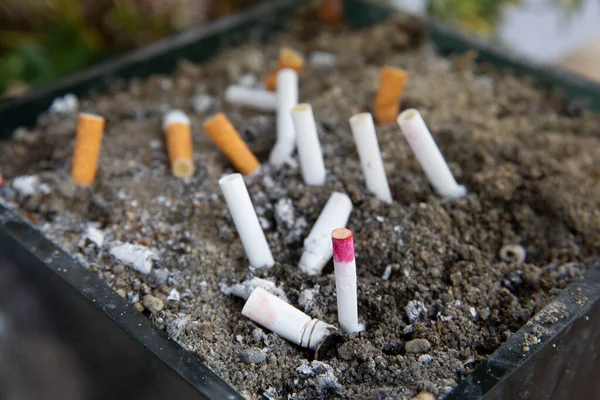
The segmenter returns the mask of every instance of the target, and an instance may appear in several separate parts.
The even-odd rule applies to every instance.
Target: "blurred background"
[[[77,71],[98,62],[152,42],[161,38],[236,12],[257,3],[262,0],[0,0],[0,98],[19,97],[32,88]],[[389,4],[398,8],[421,14],[427,13],[473,34],[510,48],[538,62],[558,64],[593,79],[600,80],[600,1],[596,0],[369,0]],[[328,7],[339,7],[343,0],[313,0]]]

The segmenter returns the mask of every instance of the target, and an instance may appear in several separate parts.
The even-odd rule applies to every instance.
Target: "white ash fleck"
[[[190,322],[190,318],[184,314],[178,314],[178,318],[174,319],[171,323],[167,325],[167,332],[170,337],[175,340],[178,340],[181,335],[186,331],[186,327]]]
[[[419,356],[418,360],[422,363],[428,363],[432,361],[433,359],[434,358],[430,355],[428,354],[424,354],[420,356]]]
[[[471,315],[473,318],[477,317],[477,312],[475,307],[469,307],[469,311]]]
[[[130,304],[134,304],[139,302],[139,294],[136,292],[135,292],[132,291],[127,293],[127,299]]]
[[[20,195],[25,196],[32,196],[40,192],[40,180],[38,176],[34,175],[26,175],[14,178],[12,184],[12,188],[17,191]]]
[[[313,51],[309,57],[309,62],[313,68],[317,69],[321,69],[325,70],[334,68],[337,63],[337,56],[332,53],[321,51]]]
[[[405,308],[405,311],[409,320],[410,324],[413,325],[419,322],[422,314],[426,316],[427,309],[422,301],[411,300]]]
[[[259,287],[270,292],[283,300],[288,301],[285,292],[281,289],[273,282],[269,280],[255,277],[247,281],[230,286],[220,283],[219,287],[222,293],[226,295],[233,295],[247,300],[254,290]]]
[[[261,344],[265,338],[265,335],[261,328],[255,328],[252,333],[254,341],[257,344]]]
[[[288,198],[281,198],[276,203],[274,211],[275,220],[277,224],[278,230],[284,237],[284,241],[289,244],[299,241],[302,239],[305,229],[309,225],[304,217],[295,218],[295,212],[292,200]]]
[[[262,229],[264,230],[268,230],[271,228],[271,224],[269,220],[266,218],[261,216],[261,217],[258,218]]]
[[[168,91],[172,89],[173,88],[173,84],[171,79],[167,78],[162,78],[159,83],[160,86],[163,91]]]
[[[242,343],[244,340],[243,336],[241,335],[236,335],[236,341],[240,343]]]
[[[78,98],[74,94],[70,93],[62,97],[58,97],[54,99],[50,107],[49,108],[49,112],[53,113],[68,114],[74,113],[78,110],[79,104]]]
[[[288,198],[282,198],[277,201],[275,208],[275,218],[278,225],[288,229],[294,227],[294,208],[292,200]]]
[[[175,289],[171,289],[167,298],[167,301],[175,301],[179,302],[180,300],[180,293]]]
[[[310,387],[314,388],[316,397],[321,397],[330,392],[341,394],[344,390],[342,386],[339,384],[332,367],[325,363],[315,360],[309,364],[308,360],[302,360],[300,365],[296,370],[303,375],[310,378],[308,380]]]
[[[406,335],[411,334],[414,330],[414,326],[412,325],[408,325],[403,328],[403,334]]]
[[[151,249],[141,245],[136,245],[128,243],[114,243],[108,252],[118,261],[128,266],[141,273],[146,274],[151,272],[153,261],[158,259],[157,253]]]
[[[160,140],[154,139],[149,141],[149,146],[151,150],[158,150],[162,148],[162,143]]]
[[[247,87],[253,87],[257,84],[258,80],[255,74],[248,73],[239,77],[237,81],[237,84]]]
[[[450,321],[455,317],[451,316],[445,316],[440,313],[442,312],[438,312],[437,316],[439,320],[443,322],[448,322]]]
[[[315,296],[320,293],[320,287],[321,286],[317,285],[311,289],[306,289],[301,292],[298,299],[298,304],[306,313],[310,314],[314,309],[316,304],[316,300]]]
[[[382,223],[385,222],[385,218],[383,216],[377,215],[376,214],[375,218],[378,222]]]
[[[195,113],[200,114],[206,113],[208,111],[215,105],[216,101],[212,96],[204,94],[199,94],[193,98],[192,103],[192,107]]]
[[[155,268],[152,270],[152,274],[151,276],[153,281],[159,286],[163,286],[167,281],[169,276],[169,272],[167,269],[161,268]]]
[[[388,280],[390,279],[393,269],[393,267],[392,265],[388,265],[385,270],[382,276],[382,279],[387,281]]]
[[[86,243],[91,243],[95,244],[98,248],[102,247],[105,239],[104,234],[101,230],[97,229],[97,224],[90,223],[87,227],[85,233],[80,242],[78,247],[85,247]]]
[[[264,393],[263,391],[263,396],[269,400],[278,400],[281,398],[278,393],[276,389],[272,387],[269,387]]]

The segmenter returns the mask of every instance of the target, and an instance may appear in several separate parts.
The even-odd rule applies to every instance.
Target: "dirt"
[[[442,397],[565,287],[584,272],[600,255],[600,117],[527,80],[473,61],[472,55],[451,59],[439,57],[423,40],[419,22],[399,15],[386,24],[361,32],[335,32],[298,19],[267,46],[250,46],[228,51],[202,66],[184,62],[174,75],[116,83],[110,91],[81,100],[79,109],[103,115],[107,120],[98,178],[91,189],[76,188],[68,177],[74,141],[76,114],[45,114],[35,128],[19,130],[13,140],[0,143],[1,168],[6,180],[1,190],[3,201],[23,214],[187,349],[198,354],[214,370],[249,398],[411,398],[423,390]],[[314,317],[335,324],[337,317],[333,267],[329,264],[321,276],[306,277],[297,268],[303,241],[332,191],[348,192],[355,206],[348,225],[355,233],[360,321],[367,326],[364,332],[346,335],[321,359],[263,329],[241,315],[244,300],[224,294],[220,288],[255,277],[270,278],[292,303]],[[309,64],[301,76],[301,101],[311,103],[316,116],[328,174],[324,187],[305,187],[298,166],[275,169],[266,163],[275,138],[274,116],[232,107],[222,100],[225,88],[247,73],[260,79],[273,67],[279,48],[289,46],[308,55],[315,49],[336,54],[336,65],[328,69]],[[468,195],[454,202],[437,196],[396,125],[378,127],[378,136],[394,199],[390,206],[367,193],[347,118],[371,108],[382,65],[400,66],[410,73],[401,108],[418,107],[459,182],[468,188]],[[277,265],[263,272],[250,270],[216,180],[234,170],[202,130],[201,123],[217,111],[224,111],[264,164],[259,174],[245,179]],[[171,176],[161,129],[161,117],[168,108],[181,108],[192,120],[196,174],[181,181]],[[145,246],[156,254],[151,274],[145,275],[119,263],[110,254],[111,247],[123,242]],[[12,188],[15,176],[37,175],[35,193],[25,196]],[[101,234],[88,231],[90,222]]]

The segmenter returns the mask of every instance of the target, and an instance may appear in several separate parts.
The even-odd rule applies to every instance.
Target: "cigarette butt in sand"
[[[317,350],[323,341],[330,335],[338,331],[335,327],[317,319],[312,318],[288,303],[269,292],[261,288],[256,288],[250,296],[243,307],[242,314],[246,317],[295,344],[313,350]]]
[[[466,194],[466,188],[457,183],[445,160],[420,114],[418,110],[414,109],[407,109],[398,116],[397,121],[404,135],[435,190],[441,195],[448,198],[455,199],[462,197]]]
[[[277,137],[276,142],[270,154],[269,161],[273,166],[280,166],[292,158],[296,145],[296,133],[292,116],[292,110],[298,103],[298,76],[295,70],[288,68],[278,71],[277,104],[277,118],[276,122],[277,128]]]
[[[407,80],[408,76],[407,72],[401,69],[392,67],[383,67],[381,71],[378,91],[376,96],[374,108],[375,114],[375,119],[378,124],[394,123],[399,112],[399,102]]]
[[[251,266],[260,269],[270,267],[274,265],[274,260],[263,231],[252,203],[247,189],[241,174],[235,173],[226,176],[220,179],[219,183],[244,249]]]
[[[327,25],[334,26],[338,26],[342,25],[343,21],[343,14],[341,0],[320,0],[317,6],[317,18],[323,23]]]
[[[104,118],[97,115],[85,113],[80,113],[79,115],[76,136],[76,140],[72,163],[71,174],[72,179],[79,185],[84,186],[89,186],[93,184],[97,171],[105,122]]]
[[[301,170],[304,182],[308,185],[319,186],[325,184],[326,172],[322,152],[318,136],[312,108],[309,104],[299,104],[293,108],[291,113],[296,133],[297,144]]]
[[[270,91],[246,87],[241,85],[233,85],[228,87],[225,93],[225,98],[227,102],[234,105],[241,106],[261,111],[272,112],[277,109],[277,95]]]
[[[343,228],[339,228],[332,231],[332,240],[336,287],[339,325],[344,333],[359,332],[357,294],[357,283],[353,233],[349,229]]]
[[[217,146],[228,158],[239,172],[245,175],[251,174],[261,166],[259,162],[227,118],[223,113],[219,113],[206,121],[203,126],[205,130]]]
[[[320,274],[327,263],[331,258],[333,254],[331,242],[331,233],[334,229],[346,226],[353,207],[351,200],[346,194],[338,192],[334,192],[330,197],[306,239],[304,241],[304,249],[299,264],[301,271],[308,275],[316,275]]]
[[[372,117],[370,113],[363,113],[352,116],[349,121],[359,156],[367,187],[371,193],[375,194],[380,199],[388,203],[392,203],[392,197],[382,159],[375,128]]]
[[[192,156],[192,141],[190,125],[190,121],[186,114],[178,110],[172,110],[165,115],[163,122],[163,131],[165,132],[167,149],[170,161],[172,172],[175,177],[182,178],[194,175],[194,166]]]
[[[298,73],[303,69],[305,61],[303,56],[295,50],[288,48],[282,48],[279,54],[277,68],[266,76],[264,83],[267,90],[271,91],[275,91],[277,87],[277,82],[278,78],[277,74],[280,70],[288,68],[295,70]]]

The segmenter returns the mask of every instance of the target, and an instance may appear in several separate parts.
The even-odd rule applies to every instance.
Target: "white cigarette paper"
[[[274,260],[264,234],[253,206],[248,192],[241,174],[235,173],[226,176],[220,179],[219,183],[240,238],[243,247],[251,266],[255,268],[266,268],[274,265]]]
[[[296,145],[296,139],[294,126],[291,114],[292,108],[296,106],[298,102],[298,74],[292,69],[287,68],[279,71],[277,75],[277,138],[276,143],[270,154],[270,163],[276,166],[280,166],[291,159]]]
[[[179,110],[170,110],[165,116],[163,120],[163,124],[162,125],[163,131],[166,131],[169,126],[173,124],[179,124],[190,125],[190,120],[188,116],[183,112]]]
[[[295,129],[298,149],[298,153],[303,180],[307,185],[320,186],[325,183],[326,173],[322,152],[317,132],[317,130],[312,108],[309,104],[299,104],[292,109],[292,117]]]
[[[252,293],[246,302],[242,311],[242,315],[261,325],[288,340],[296,344],[311,350],[316,350],[326,337],[338,330],[335,327],[317,319],[313,319],[309,316],[288,303],[267,291],[261,288],[256,288]]]
[[[375,127],[371,113],[362,113],[352,116],[349,120],[361,163],[362,168],[368,190],[382,200],[388,203],[392,203],[392,197],[384,167],[378,142]]]
[[[452,199],[460,198],[466,194],[466,188],[457,183],[448,166],[418,110],[414,109],[407,109],[398,116],[397,121],[410,146],[429,179],[431,184],[440,195]]]
[[[353,234],[350,230],[343,228],[332,231],[332,239],[336,286],[338,313],[338,319],[342,332],[347,333],[359,332],[357,293],[357,284],[356,269]]]
[[[333,192],[319,216],[307,238],[304,241],[304,250],[299,263],[300,270],[308,275],[316,275],[320,274],[327,263],[331,258],[333,254],[333,250],[331,244],[331,233],[334,229],[346,226],[353,206],[349,197],[345,193]]]
[[[272,112],[277,109],[277,96],[275,93],[265,90],[252,88],[240,85],[233,85],[228,87],[225,93],[225,99],[228,103],[261,111]]]

